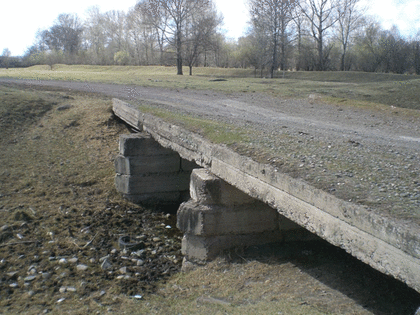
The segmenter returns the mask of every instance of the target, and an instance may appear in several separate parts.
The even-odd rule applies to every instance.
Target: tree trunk
[[[420,75],[420,42],[417,42],[415,45],[415,71],[417,75]]]
[[[177,29],[176,49],[177,59],[177,75],[183,75],[182,62],[182,49],[181,30],[181,26],[178,26]]]
[[[345,53],[342,53],[341,58],[341,65],[340,69],[341,71],[345,71]]]
[[[318,70],[320,71],[324,71],[324,63],[323,46],[323,36],[321,32],[320,31],[318,42],[318,53],[319,57]]]

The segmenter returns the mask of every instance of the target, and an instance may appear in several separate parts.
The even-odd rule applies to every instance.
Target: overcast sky
[[[84,20],[86,9],[98,4],[102,12],[113,10],[127,10],[135,5],[136,0],[122,0],[112,1],[86,0],[55,1],[47,0],[24,1],[4,0],[1,6],[0,27],[0,55],[6,47],[15,55],[21,55],[34,43],[37,30],[50,28],[60,13],[76,13]],[[385,29],[389,29],[392,25],[396,24],[404,36],[414,36],[420,29],[420,0],[364,0],[371,8],[368,13],[377,17]],[[214,0],[220,12],[224,15],[225,27],[228,37],[237,38],[241,36],[247,27],[246,23],[248,19],[246,4],[246,0]]]

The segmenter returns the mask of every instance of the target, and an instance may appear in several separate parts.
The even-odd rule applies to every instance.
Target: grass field
[[[47,66],[37,66],[20,69],[0,69],[0,77],[42,80],[59,80],[99,82],[121,84],[128,84],[178,89],[216,90],[231,93],[241,92],[246,93],[265,93],[275,96],[290,98],[306,98],[313,93],[325,98],[330,102],[345,102],[349,105],[364,106],[370,106],[374,104],[382,104],[391,106],[415,109],[420,109],[420,80],[419,76],[376,73],[348,72],[286,72],[284,77],[279,73],[280,78],[275,79],[255,78],[253,69],[196,68],[193,76],[177,76],[174,67],[150,66],[146,67],[122,66],[79,66],[55,65],[52,70]]]

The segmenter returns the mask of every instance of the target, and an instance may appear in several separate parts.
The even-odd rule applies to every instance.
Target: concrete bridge
[[[178,226],[184,233],[182,251],[187,260],[203,262],[214,258],[221,251],[230,247],[265,243],[276,241],[304,240],[321,238],[332,244],[342,248],[355,257],[379,271],[404,282],[420,293],[420,232],[398,220],[382,217],[363,206],[344,201],[280,172],[273,166],[259,163],[247,157],[239,155],[223,145],[216,145],[191,132],[148,114],[144,114],[124,101],[113,99],[114,114],[139,131],[134,134],[122,136],[120,140],[120,154],[116,161],[116,188],[128,199],[146,204],[163,204],[182,203],[178,211]]]

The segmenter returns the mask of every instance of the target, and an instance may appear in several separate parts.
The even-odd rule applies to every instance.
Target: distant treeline
[[[53,65],[59,63],[101,65],[176,65],[178,74],[182,74],[182,65],[189,66],[191,75],[193,67],[200,66],[209,67],[254,68],[257,75],[274,77],[276,72],[284,70],[326,71],[330,70],[420,74],[420,29],[416,37],[408,38],[401,36],[396,26],[386,31],[372,18],[365,15],[366,9],[362,8],[359,0],[250,0],[248,4],[250,19],[246,35],[236,40],[226,38],[223,33],[223,17],[218,13],[212,0],[141,0],[129,12],[117,11],[100,12],[98,7],[91,8],[86,19],[82,21],[76,14],[61,14],[50,28],[38,32],[35,44],[20,58],[4,56],[0,59],[2,67],[27,66],[41,64]]]

